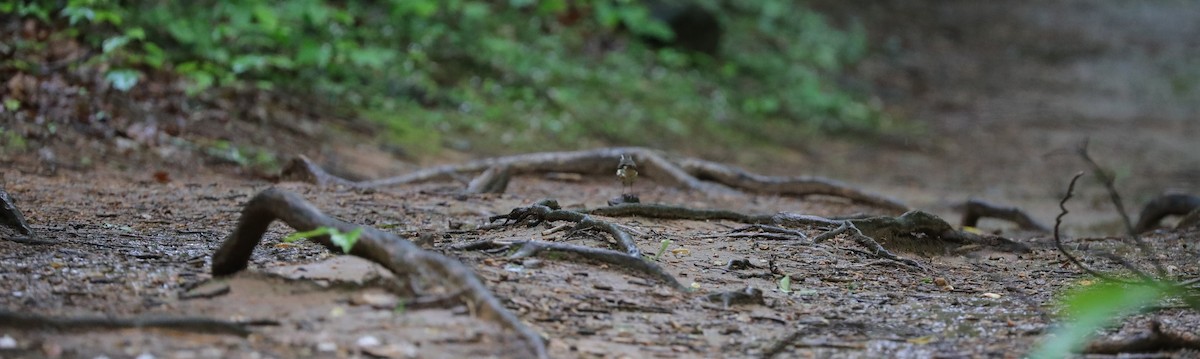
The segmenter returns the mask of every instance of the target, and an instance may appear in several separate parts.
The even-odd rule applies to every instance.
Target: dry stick
[[[542,252],[553,251],[576,254],[585,258],[613,265],[647,275],[652,279],[660,281],[679,291],[685,291],[689,289],[683,285],[673,276],[668,273],[655,263],[622,252],[563,243],[530,240],[513,242],[513,244],[521,247],[509,257],[514,258],[520,258],[534,256]]]
[[[1155,267],[1156,272],[1159,277],[1165,277],[1167,272],[1165,268],[1158,259],[1154,249],[1140,237],[1138,233],[1125,210],[1119,194],[1115,188],[1114,179],[1095,161],[1090,156],[1087,150],[1088,142],[1085,140],[1078,148],[1079,155],[1091,166],[1094,173],[1102,182],[1110,196],[1110,199],[1116,208],[1122,219],[1130,239],[1141,252],[1146,259]]]
[[[308,231],[323,227],[330,227],[343,232],[349,232],[362,227],[362,233],[349,254],[370,260],[387,268],[399,277],[420,278],[439,282],[450,288],[460,288],[469,306],[475,308],[482,319],[495,321],[520,335],[537,358],[548,358],[544,342],[538,334],[526,326],[500,303],[483,284],[470,268],[455,260],[440,254],[423,250],[414,243],[387,232],[372,227],[355,225],[329,217],[298,195],[276,188],[269,188],[259,193],[245,205],[237,227],[215,252],[212,259],[212,272],[214,276],[224,276],[233,274],[246,268],[253,250],[261,240],[269,225],[276,219],[299,231]],[[341,250],[327,235],[311,238],[334,252]]]
[[[1053,228],[1053,235],[1055,247],[1061,253],[1074,265],[1087,273],[1099,278],[1109,281],[1125,284],[1135,284],[1135,282],[1128,281],[1114,277],[1108,275],[1093,269],[1084,264],[1067,250],[1061,241],[1060,230],[1062,220],[1069,212],[1065,207],[1065,203],[1072,197],[1075,185],[1077,181],[1084,173],[1079,171],[1070,181],[1066,194],[1059,204],[1060,209],[1060,213],[1056,218],[1055,224]]]
[[[763,193],[774,193],[803,196],[808,195],[829,195],[848,199],[877,206],[898,212],[908,211],[909,207],[898,200],[855,188],[847,184],[835,180],[812,176],[766,176],[748,172],[744,170],[714,162],[695,159],[684,159],[679,161],[679,166],[695,177],[709,179],[727,186]]]
[[[1106,188],[1111,200],[1116,208],[1123,221],[1124,226],[1131,237],[1136,237],[1137,234],[1134,228],[1133,224],[1124,208],[1123,203],[1119,195],[1114,186],[1114,181],[1102,167],[1090,157],[1087,148],[1089,142],[1085,139],[1079,146],[1077,150],[1078,155],[1091,167],[1094,174]]]
[[[101,317],[97,316],[73,317],[53,317],[30,313],[20,313],[8,311],[0,311],[0,326],[28,330],[50,330],[63,331],[109,329],[146,328],[167,329],[209,334],[224,334],[245,337],[252,332],[245,327],[250,324],[199,317],[178,317],[144,316],[128,318]]]

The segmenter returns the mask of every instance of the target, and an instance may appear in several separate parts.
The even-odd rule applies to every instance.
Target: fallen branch
[[[145,316],[126,318],[92,316],[72,317],[54,317],[22,312],[0,311],[0,326],[25,330],[79,331],[142,328],[166,329],[198,333],[232,335],[246,337],[252,332],[245,327],[252,325],[279,325],[274,321],[245,323],[219,320],[211,318],[195,317],[179,317]]]
[[[1016,207],[1005,207],[997,205],[978,199],[969,199],[963,206],[963,216],[961,222],[961,226],[966,227],[976,227],[980,218],[994,218],[1008,221],[1017,224],[1020,229],[1036,231],[1046,233],[1050,232],[1049,227],[1035,220],[1025,212]]]
[[[245,205],[237,227],[214,253],[212,260],[212,272],[214,276],[226,276],[245,269],[254,249],[261,240],[269,225],[279,219],[297,231],[308,231],[323,227],[330,227],[346,233],[362,227],[362,233],[349,253],[377,263],[395,273],[399,278],[422,279],[463,291],[461,296],[482,319],[496,321],[522,338],[537,358],[548,358],[543,340],[538,334],[526,326],[499,302],[468,267],[457,261],[443,255],[423,250],[412,242],[372,227],[355,225],[329,217],[298,195],[276,188],[269,188],[259,193]],[[311,239],[334,251],[341,251],[326,234]]]

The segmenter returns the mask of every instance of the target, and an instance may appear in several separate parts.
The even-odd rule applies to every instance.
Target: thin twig
[[[1098,178],[1101,183],[1105,186],[1118,213],[1121,217],[1128,234],[1131,236],[1136,236],[1135,229],[1131,220],[1124,208],[1123,203],[1118,193],[1114,187],[1114,179],[1095,161],[1090,156],[1087,149],[1089,142],[1085,139],[1080,145],[1077,150],[1080,157],[1091,167],[1093,172]]]
[[[1092,159],[1087,150],[1088,141],[1086,140],[1078,147],[1078,153],[1092,168],[1094,173],[1104,185],[1118,213],[1122,219],[1128,234],[1129,238],[1140,251],[1145,258],[1155,267],[1156,272],[1159,277],[1166,277],[1167,272],[1165,268],[1158,259],[1155,250],[1139,236],[1138,232],[1124,208],[1122,201],[1119,194],[1115,188],[1114,180],[1097,162]]]
[[[1061,240],[1060,231],[1062,220],[1069,212],[1065,206],[1068,200],[1072,197],[1075,185],[1077,181],[1084,173],[1079,171],[1071,180],[1066,194],[1059,204],[1061,212],[1056,218],[1055,224],[1053,230],[1054,243],[1059,252],[1063,254],[1065,258],[1078,268],[1098,278],[1114,282],[1126,284],[1135,284],[1131,282],[1111,276],[1095,270],[1082,263],[1078,258],[1073,255],[1066,249]]]

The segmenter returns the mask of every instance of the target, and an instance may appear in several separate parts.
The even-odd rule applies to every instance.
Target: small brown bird
[[[631,156],[622,154],[620,160],[616,174],[618,179],[624,184],[623,191],[627,186],[631,192],[632,186],[638,175],[637,167]],[[623,192],[624,194],[629,192]]]

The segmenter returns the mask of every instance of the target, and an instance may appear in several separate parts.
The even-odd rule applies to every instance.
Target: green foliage
[[[318,227],[317,229],[301,232],[294,233],[284,238],[283,241],[289,243],[305,239],[323,236],[329,236],[331,242],[341,248],[343,252],[348,254],[356,243],[360,236],[363,229],[359,227],[347,233],[340,232],[338,229],[330,227]]]
[[[1112,324],[1122,317],[1168,297],[1180,294],[1179,288],[1160,283],[1152,283],[1133,285],[1124,285],[1119,283],[1103,282],[1097,284],[1075,289],[1061,299],[1064,311],[1071,321],[1054,331],[1050,339],[1044,342],[1031,353],[1030,358],[1064,358],[1078,352],[1097,331]]]
[[[658,261],[666,251],[673,242],[667,239],[665,239],[660,242],[660,246],[656,253],[651,257],[646,258],[647,261]]]
[[[877,129],[889,123],[880,111],[838,87],[832,79],[866,53],[865,31],[858,25],[843,29],[832,27],[823,16],[789,0],[766,0],[749,2],[697,1],[717,16],[724,29],[720,54],[716,58],[675,49],[650,47],[635,37],[669,40],[677,36],[639,0],[542,1],[426,0],[361,1],[299,0],[188,1],[38,0],[0,2],[0,12],[66,23],[102,51],[90,62],[107,64],[106,79],[119,91],[134,88],[147,71],[171,71],[188,79],[192,94],[214,86],[249,86],[292,91],[344,105],[386,125],[385,139],[429,151],[448,144],[459,149],[584,146],[604,143],[666,145],[676,142],[721,145],[794,141],[793,137],[819,130]],[[570,14],[584,14],[576,21],[561,20]]]

